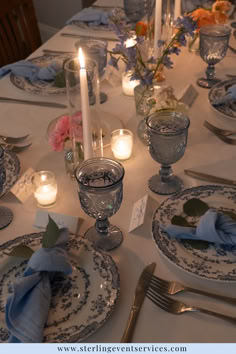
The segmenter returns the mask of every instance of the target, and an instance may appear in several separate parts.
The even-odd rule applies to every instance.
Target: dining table
[[[134,97],[125,95],[122,90],[121,72],[113,72],[113,79],[107,76],[100,82],[101,90],[107,94],[107,99],[100,107],[101,116],[119,123],[117,128],[121,127],[132,131],[134,135],[134,144],[131,158],[121,162],[125,170],[123,200],[120,209],[110,218],[111,222],[122,230],[124,240],[120,246],[109,252],[117,267],[120,278],[119,284],[120,290],[114,309],[95,332],[83,339],[81,343],[120,343],[132,305],[137,282],[144,267],[153,262],[157,264],[154,274],[166,280],[174,280],[192,287],[214,293],[236,298],[236,281],[218,279],[195,274],[177,265],[174,259],[168,259],[154,241],[152,225],[154,215],[158,209],[170,196],[154,194],[148,187],[148,179],[159,171],[159,164],[151,158],[148,148],[138,137],[137,130],[141,117],[136,114]],[[205,75],[206,65],[198,53],[192,53],[185,46],[178,57],[173,58],[174,64],[173,69],[164,69],[165,79],[161,85],[171,85],[176,96],[180,96],[191,84],[198,93],[187,114],[190,120],[190,125],[186,150],[183,157],[172,166],[174,173],[183,180],[184,189],[202,186],[214,186],[214,183],[206,182],[186,175],[183,170],[191,169],[217,176],[236,180],[236,147],[222,141],[202,124],[206,120],[223,129],[236,129],[236,120],[222,114],[212,107],[208,100],[209,89],[197,87],[196,80]],[[5,102],[0,102],[0,135],[19,136],[29,134],[23,144],[33,143],[28,149],[18,154],[21,168],[20,176],[31,167],[36,171],[51,171],[55,173],[58,187],[57,204],[45,211],[78,217],[80,221],[77,238],[82,237],[87,229],[94,224],[94,219],[83,212],[78,196],[77,183],[66,174],[64,162],[64,152],[54,152],[48,142],[47,129],[52,120],[68,113],[68,108],[55,108]],[[132,343],[236,343],[235,324],[198,312],[185,313],[176,315],[167,312],[156,306],[146,297],[143,303],[135,328]],[[33,194],[23,203],[10,191],[0,198],[0,204],[11,209],[13,213],[13,219],[9,226],[0,231],[0,245],[19,237],[42,231],[35,226],[35,219],[38,209]],[[32,54],[30,58],[44,56],[43,49],[73,51],[77,38],[62,36],[62,33],[72,33],[82,37],[87,36],[94,38],[107,38],[110,50],[115,46],[114,33],[90,28],[82,28],[73,24],[66,25]],[[28,92],[13,85],[8,74],[0,80],[1,96],[19,99],[60,103],[67,105],[67,93],[55,95],[42,95]],[[185,292],[174,297],[190,305],[199,306],[236,317],[236,306],[206,296]],[[236,54],[228,49],[225,58],[216,65],[216,76],[222,80],[230,79],[225,75],[235,74]],[[143,223],[133,230],[129,232],[134,204],[148,195]],[[99,0],[93,5],[97,7],[123,5],[123,1]],[[110,144],[104,148],[104,156],[113,158]],[[236,39],[231,35],[230,44],[236,48]],[[112,68],[107,65],[107,75],[112,75]],[[2,315],[0,321],[4,322]]]

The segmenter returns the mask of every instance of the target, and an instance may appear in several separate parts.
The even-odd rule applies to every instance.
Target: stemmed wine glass
[[[79,166],[76,171],[76,177],[78,188],[78,193],[82,209],[83,209],[86,214],[96,219],[95,225],[87,230],[85,234],[86,238],[93,242],[95,246],[107,251],[111,250],[119,246],[123,239],[122,233],[118,227],[111,225],[107,219],[116,213],[120,207],[123,197],[123,186],[124,168],[120,163],[112,159],[103,157],[99,157],[87,160]]]
[[[146,118],[146,121],[148,137],[149,153],[154,160],[161,164],[159,175],[155,175],[150,178],[148,184],[150,189],[155,193],[165,195],[172,194],[180,190],[183,186],[182,180],[178,177],[173,175],[171,165],[181,159],[184,154],[187,142],[188,130],[190,123],[189,118],[183,113],[172,111],[154,112]]]
[[[90,38],[85,38],[87,39],[81,39],[75,43],[75,47],[77,51],[78,51],[81,46],[82,49],[84,54],[89,58],[93,60],[97,63],[100,82],[105,78],[105,70],[107,63],[107,51],[108,43],[106,40]],[[100,92],[100,103],[103,103],[107,101],[107,96],[104,92]]]
[[[146,14],[149,16],[153,9],[155,4],[154,0],[124,0],[124,10],[126,17],[130,20],[132,27],[135,27],[135,24],[143,18]]]
[[[220,81],[220,80],[214,77],[215,73],[215,64],[219,63],[225,56],[227,51],[228,45],[231,29],[223,25],[211,25],[207,26],[201,27],[199,32],[200,36],[200,55],[203,60],[208,64],[206,71],[206,78],[201,78],[197,80],[197,84],[201,87],[206,88],[210,88]]]

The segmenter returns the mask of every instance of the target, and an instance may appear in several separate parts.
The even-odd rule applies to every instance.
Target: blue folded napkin
[[[62,70],[62,63],[56,60],[51,63],[46,67],[40,67],[28,61],[23,60],[15,63],[9,64],[1,68],[0,69],[0,78],[4,77],[6,75],[11,72],[15,74],[17,76],[22,76],[31,80],[32,81],[41,80],[46,81],[50,81],[54,80],[57,73]]]
[[[215,105],[228,104],[226,103],[236,102],[236,84],[235,84],[228,88],[228,89],[225,95],[221,97],[217,98],[214,100],[213,100],[212,104]]]
[[[198,240],[202,240],[214,243],[227,245],[236,246],[236,222],[232,220],[229,216],[223,214],[223,213],[215,211],[216,210],[209,209],[200,219],[198,224],[196,228],[189,227],[185,227],[174,225],[162,226],[162,229],[166,231],[171,238],[187,239]]]
[[[66,24],[70,24],[74,22],[75,21],[88,22],[88,26],[89,25],[93,26],[102,24],[106,25],[108,24],[109,16],[109,12],[101,9],[89,8],[84,8],[84,9],[67,21]]]
[[[6,305],[6,324],[11,334],[9,342],[14,343],[38,343],[42,342],[44,329],[48,316],[51,300],[51,287],[50,283],[56,272],[61,272],[69,275],[72,271],[71,266],[67,258],[67,253],[65,248],[69,233],[67,228],[62,228],[56,244],[53,248],[42,248],[34,252],[30,259],[22,277],[17,279],[12,285],[12,294],[8,297]]]

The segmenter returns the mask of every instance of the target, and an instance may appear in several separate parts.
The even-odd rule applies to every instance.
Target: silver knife
[[[65,37],[78,38],[90,38],[93,36],[91,35],[83,35],[79,34],[65,33],[61,33],[60,35]],[[113,38],[97,37],[97,39],[99,39],[107,41],[118,41],[118,39]]]
[[[218,183],[225,184],[233,186],[236,186],[236,181],[220,177],[207,174],[206,173],[198,172],[190,170],[184,170],[185,174],[189,175],[189,176],[214,183]]]
[[[63,54],[68,54],[68,56],[72,55],[76,55],[76,52],[74,51],[63,51],[59,50],[47,49],[43,49],[43,53],[46,54],[56,54],[54,55]]]
[[[146,276],[148,272],[151,276],[152,275],[155,269],[156,264],[155,263],[151,263],[151,264],[145,267],[141,274],[139,279],[135,290],[135,294],[133,304],[129,316],[125,330],[121,339],[121,343],[130,343],[131,341],[135,326],[137,318],[146,294],[150,281],[150,277]]]
[[[0,97],[0,102],[13,103],[22,104],[26,104],[40,106],[46,107],[59,108],[67,108],[67,105],[59,103],[49,102],[36,101],[26,100],[12,98],[4,97]]]

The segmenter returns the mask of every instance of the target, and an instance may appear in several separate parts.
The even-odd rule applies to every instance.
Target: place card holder
[[[146,195],[140,199],[134,204],[131,217],[129,228],[129,232],[131,232],[140,228],[141,231],[141,226],[144,226],[145,232],[146,230],[145,224],[149,222],[149,225],[152,219],[154,212],[158,206],[156,201],[151,197],[148,195]]]
[[[18,180],[10,190],[10,192],[14,194],[17,199],[22,203],[24,204],[26,202],[33,192],[32,183],[31,181],[32,177],[35,173],[34,169],[32,168],[28,168],[24,173]]]

